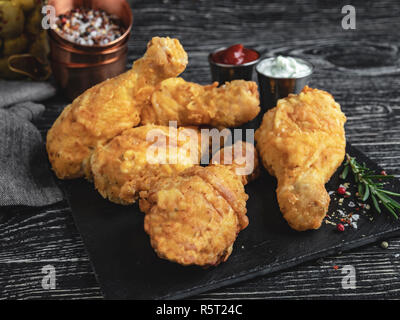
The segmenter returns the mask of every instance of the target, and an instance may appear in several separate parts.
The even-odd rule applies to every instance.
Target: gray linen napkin
[[[55,95],[55,88],[47,82],[9,81],[0,80],[0,206],[14,206],[18,205],[31,206],[46,206],[63,200],[63,194],[54,181],[53,175],[49,167],[44,144],[39,131],[30,121],[35,120],[44,111],[45,107],[31,101],[39,101]]]
[[[55,95],[56,90],[50,83],[46,82],[20,81],[16,81],[0,80],[0,108],[16,104],[21,102],[36,101],[41,101],[51,97]]]

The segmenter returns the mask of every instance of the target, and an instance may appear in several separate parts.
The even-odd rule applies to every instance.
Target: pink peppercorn
[[[345,229],[344,225],[340,223],[338,223],[336,227],[338,228],[336,229],[340,232],[343,232]]]
[[[346,194],[346,188],[342,187],[339,187],[337,191],[340,195],[342,195]]]

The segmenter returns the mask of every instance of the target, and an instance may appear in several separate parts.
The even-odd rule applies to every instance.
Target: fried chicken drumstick
[[[156,84],[165,79],[176,76],[183,72],[188,62],[187,54],[177,39],[155,37],[148,43],[147,50],[143,57],[134,63],[132,69],[116,77],[103,82],[89,89],[77,98],[62,112],[49,131],[47,137],[47,148],[49,159],[56,174],[61,180],[86,176],[90,177],[89,158],[94,148],[105,143],[128,128],[132,128],[140,123],[140,114],[142,107],[149,103]]]
[[[305,87],[301,93],[297,95],[290,94],[287,98],[279,100],[276,107],[268,111],[264,116],[261,126],[256,132],[255,136],[257,147],[264,165],[271,175],[276,176],[278,181],[277,196],[279,205],[285,219],[292,228],[299,231],[319,228],[328,209],[330,198],[324,186],[344,159],[346,142],[345,137],[344,124],[346,120],[345,116],[341,111],[340,106],[329,93],[321,90]]]
[[[167,125],[170,120],[176,120],[179,125],[209,125],[215,127],[237,127],[254,119],[260,111],[257,84],[251,81],[237,80],[227,83],[220,87],[217,87],[218,83],[205,86],[190,82],[188,82],[181,78],[171,78],[160,82],[152,96],[151,103],[143,108],[141,116],[141,123],[144,124],[152,123],[156,124]]]
[[[114,138],[107,145],[97,147],[91,158],[91,165],[95,187],[102,196],[113,202],[121,204],[132,204],[137,200],[139,192],[148,190],[152,187],[154,182],[164,177],[175,175],[187,168],[200,163],[201,155],[201,145],[200,134],[197,129],[182,127],[178,128],[163,126],[147,125],[126,130],[120,135]]]
[[[157,181],[148,192],[142,192],[139,202],[140,208],[145,214],[144,226],[145,230],[150,236],[151,244],[159,257],[185,265],[213,266],[227,260],[230,255],[238,233],[248,225],[248,219],[246,215],[246,203],[248,196],[245,192],[242,178],[235,174],[234,165],[213,164],[206,167],[194,166],[185,170],[178,175],[164,178]],[[253,158],[255,150],[253,146]]]

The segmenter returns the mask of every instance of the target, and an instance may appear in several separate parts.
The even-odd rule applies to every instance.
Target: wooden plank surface
[[[288,0],[272,1],[221,1],[193,0],[177,1],[133,0],[134,26],[129,44],[129,65],[144,52],[147,41],[153,36],[168,36],[180,38],[189,55],[189,65],[183,76],[188,80],[203,83],[210,82],[207,55],[212,49],[239,42],[257,49],[265,56],[278,54],[297,55],[309,60],[317,67],[310,86],[327,90],[332,93],[348,117],[346,128],[347,139],[390,172],[400,177],[400,60],[398,31],[400,27],[400,4],[398,0],[370,1],[352,1],[357,13],[357,30],[343,30],[341,26],[341,8],[348,2],[340,1],[334,2],[305,0],[293,2]],[[0,298],[52,298],[56,299],[103,298],[80,237],[75,227],[67,203],[63,203],[43,209],[0,208]],[[400,239],[389,239],[389,249],[384,250],[377,244],[303,265],[281,273],[259,278],[195,297],[200,299],[275,298],[400,298]],[[47,102],[47,110],[37,124],[44,137],[46,132],[67,102],[59,95]],[[46,265],[53,265],[56,270],[56,290],[43,289],[41,283],[43,276],[41,268]],[[353,265],[356,271],[356,289],[343,289],[341,268],[345,265]]]

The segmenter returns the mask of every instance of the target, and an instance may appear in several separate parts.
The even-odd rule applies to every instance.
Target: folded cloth
[[[0,108],[8,106],[22,102],[33,101],[41,101],[51,97],[55,95],[56,91],[55,87],[48,82],[19,81],[12,81],[0,80]]]
[[[37,118],[42,114],[45,109],[44,105],[31,102],[21,102],[10,107],[8,110],[24,119],[28,120],[29,121],[35,120]]]
[[[49,166],[43,141],[40,132],[30,121],[35,120],[44,111],[45,106],[31,101],[39,101],[51,97],[55,92],[55,88],[48,83],[44,83],[16,81],[6,81],[0,80],[0,206],[13,206],[17,205],[30,206],[46,206],[60,201],[64,198],[62,192],[56,184]]]

